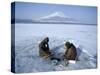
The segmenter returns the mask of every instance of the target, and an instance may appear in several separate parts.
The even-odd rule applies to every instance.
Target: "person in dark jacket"
[[[66,42],[65,45],[64,45],[66,50],[65,51],[64,58],[68,60],[76,60],[77,55],[77,51],[75,46],[71,43],[70,42]]]
[[[49,38],[47,37],[45,38],[40,42],[39,47],[39,56],[41,57],[48,58],[51,54],[49,47],[48,41],[49,43]]]

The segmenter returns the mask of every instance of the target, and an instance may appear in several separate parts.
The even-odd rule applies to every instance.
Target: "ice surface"
[[[30,72],[38,72],[55,71],[70,70],[85,69],[96,68],[97,66],[97,26],[89,25],[79,25],[55,24],[15,24],[15,70],[17,73]],[[69,41],[73,43],[76,47],[77,48],[78,58],[79,58],[77,62],[73,63],[65,64],[69,62],[65,61],[62,61],[58,63],[60,64],[55,65],[56,62],[57,64],[57,61],[51,61],[48,59],[44,59],[40,57],[39,58],[38,50],[39,52],[38,46],[39,42],[46,36],[48,36],[50,40],[49,44],[50,46],[51,51],[56,55],[54,56],[60,57],[60,53],[62,55],[64,52],[64,43],[65,41]]]

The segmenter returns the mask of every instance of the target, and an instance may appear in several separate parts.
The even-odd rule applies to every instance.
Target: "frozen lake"
[[[77,41],[80,45],[85,46],[83,47],[90,50],[92,50],[88,52],[92,53],[90,52],[96,53],[97,47],[97,26],[95,25],[96,26],[90,25],[78,25],[64,24],[60,25],[62,24],[15,24],[15,37],[16,37],[15,39],[16,41],[24,39],[33,37],[34,39],[34,36],[39,36],[39,37],[43,36],[41,37],[45,36],[43,37],[47,36],[52,37],[65,38],[67,41],[67,39],[71,39]],[[92,52],[94,51],[95,49],[95,52]]]
[[[64,70],[81,69],[92,68],[96,68],[96,64],[97,50],[97,26],[95,25],[79,25],[63,24],[15,24],[15,44],[16,52],[15,50],[16,56],[16,72],[39,72],[43,71]],[[76,65],[69,64],[69,66],[67,67],[63,67],[59,69],[58,68],[59,66],[52,67],[50,64],[48,64],[40,59],[41,58],[34,57],[34,55],[38,56],[38,43],[43,37],[47,37],[46,36],[50,37],[50,48],[52,48],[58,45],[58,46],[63,45],[63,42],[68,40],[73,42],[77,47],[81,47],[81,49],[82,51],[83,49],[87,56],[84,58],[85,55],[81,56],[83,59],[83,60],[77,63],[76,64]],[[86,57],[89,61],[87,62],[85,61]],[[42,68],[39,68],[39,66],[42,66]],[[45,67],[43,66],[44,64],[46,65]],[[63,46],[60,48],[63,49]],[[42,64],[39,63],[42,62]],[[91,57],[91,61],[90,59]],[[83,61],[84,59],[84,63]],[[21,58],[22,57],[24,58]],[[37,61],[34,61],[35,60]]]

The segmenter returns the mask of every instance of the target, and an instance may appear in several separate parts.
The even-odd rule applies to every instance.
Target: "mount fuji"
[[[49,18],[57,16],[60,17],[64,17],[65,19],[66,15],[62,12],[55,12],[46,16],[40,18],[42,19]]]
[[[59,23],[63,23],[72,22],[76,22],[77,20],[68,16],[64,15],[66,14],[62,12],[57,11],[59,12],[55,12],[50,14],[46,16],[41,17],[38,19],[37,20],[37,21],[42,22],[46,22]]]

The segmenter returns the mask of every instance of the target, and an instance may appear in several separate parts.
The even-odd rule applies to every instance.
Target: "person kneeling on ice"
[[[40,42],[39,47],[39,56],[44,58],[48,58],[51,54],[49,47],[48,41],[49,43],[49,38],[47,37],[45,38]]]
[[[64,55],[64,59],[69,60],[76,60],[77,55],[77,51],[75,46],[71,43],[70,42],[66,42],[65,45],[64,45],[66,50],[65,51]]]

